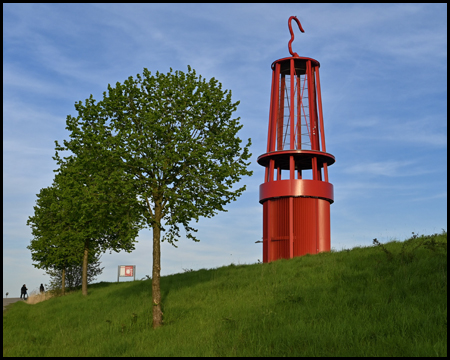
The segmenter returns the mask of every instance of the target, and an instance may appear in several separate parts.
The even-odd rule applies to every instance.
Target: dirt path
[[[15,302],[20,301],[22,300],[19,298],[3,298],[3,311],[5,311],[7,305],[8,305]]]

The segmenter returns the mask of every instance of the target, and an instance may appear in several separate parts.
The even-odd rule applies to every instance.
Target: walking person
[[[21,294],[20,298],[22,299],[22,295],[23,297],[24,301],[28,296],[27,295],[27,290],[29,289],[27,289],[25,284],[24,284],[21,289]]]
[[[40,287],[40,293],[44,293],[45,291],[43,284],[41,284]]]

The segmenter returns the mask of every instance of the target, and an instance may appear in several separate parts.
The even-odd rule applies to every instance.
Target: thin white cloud
[[[447,202],[447,191],[443,191],[445,192],[440,192],[436,194],[432,195],[415,197],[411,199],[412,201],[419,202],[425,202],[434,201],[437,199],[445,199],[445,202]]]
[[[351,143],[355,144],[360,143],[366,143],[370,139],[374,143],[385,144],[390,142],[394,144],[406,144],[416,146],[430,146],[436,148],[446,148],[447,144],[447,138],[446,134],[447,128],[445,115],[439,112],[435,117],[431,116],[426,116],[413,119],[406,119],[390,118],[375,116],[370,116],[366,118],[351,118],[342,123],[339,127],[335,126],[333,128],[341,133],[331,139],[333,143],[340,142]]]
[[[407,161],[385,160],[387,161],[371,162],[363,162],[363,163],[347,167],[343,172],[349,174],[360,174],[376,176],[398,177],[413,176],[424,174],[431,172],[430,170],[423,169],[418,166],[416,161]]]

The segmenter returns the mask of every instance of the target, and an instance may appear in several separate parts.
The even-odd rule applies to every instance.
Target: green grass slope
[[[397,242],[272,262],[268,264],[232,265],[215,269],[195,271],[161,277],[164,319],[164,326],[156,330],[151,329],[151,280],[121,283],[97,283],[89,286],[89,295],[85,298],[78,292],[32,305],[20,302],[11,305],[3,314],[3,356],[277,356],[447,356],[447,233],[411,239],[404,242]]]

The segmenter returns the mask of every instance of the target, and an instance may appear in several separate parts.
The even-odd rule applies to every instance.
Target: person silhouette
[[[27,289],[25,284],[24,284],[21,289],[21,294],[20,298],[22,299],[22,295],[23,297],[24,301],[28,296],[27,295],[27,290],[29,289]]]

